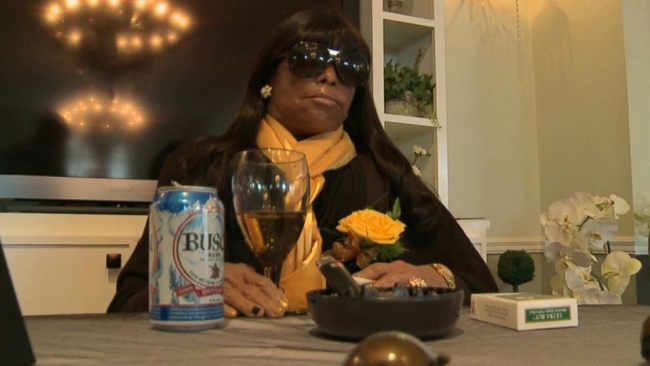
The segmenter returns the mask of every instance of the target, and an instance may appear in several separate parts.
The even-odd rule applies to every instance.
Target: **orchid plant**
[[[422,147],[418,145],[413,145],[413,148],[414,158],[411,164],[415,175],[419,177],[422,177],[422,173],[418,166],[416,164],[418,158],[431,156],[431,154],[427,150]]]
[[[624,199],[614,194],[607,197],[593,196],[585,192],[576,192],[570,198],[557,201],[550,205],[546,213],[542,214],[540,220],[544,228],[546,238],[545,255],[548,260],[555,263],[556,275],[551,278],[550,284],[554,295],[570,296],[577,299],[579,304],[622,304],[621,296],[630,282],[630,277],[638,272],[642,266],[640,261],[621,251],[610,251],[609,241],[618,233],[617,219],[628,212],[630,207]],[[600,267],[599,274],[592,268],[598,261],[592,251],[603,249],[607,256]]]
[[[639,235],[645,237],[650,237],[650,207],[646,207],[646,208],[638,212],[634,212],[635,224],[636,228]]]

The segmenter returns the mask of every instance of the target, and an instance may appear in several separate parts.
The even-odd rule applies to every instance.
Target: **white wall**
[[[493,226],[488,235],[495,241],[525,241],[540,236],[539,214],[551,203],[581,189],[596,195],[619,194],[632,203],[632,174],[627,92],[626,61],[623,32],[622,0],[599,0],[597,7],[592,0],[531,0],[527,1],[475,0],[445,0],[446,35],[450,209],[458,216],[486,216]],[[630,113],[635,113],[633,128],[644,134],[634,134],[638,140],[647,135],[648,50],[644,47],[645,56],[637,55],[635,83],[628,87],[636,91],[637,102],[630,105]],[[627,41],[647,46],[648,0],[626,0],[638,23],[643,23],[646,31]],[[621,219],[621,235],[632,235],[632,214]],[[640,141],[633,147],[640,149],[647,145]],[[645,183],[650,177],[644,175],[639,181]],[[639,166],[649,160],[636,161]],[[637,29],[631,21],[628,27]]]
[[[592,0],[536,0],[531,2],[531,21],[536,104],[536,118],[538,128],[541,206],[546,207],[556,200],[567,197],[580,189],[602,197],[614,192],[632,203],[630,143],[625,62],[621,0],[599,0],[597,7]],[[621,217],[619,223],[620,235],[632,235],[632,214]]]
[[[650,1],[644,0],[623,0],[623,7],[625,54],[627,77],[627,85],[632,174],[633,206],[634,212],[650,206],[650,104],[648,100],[650,96]],[[647,250],[647,240],[637,237],[637,248]]]
[[[446,31],[449,180],[449,208],[457,216],[484,216],[491,221],[490,237],[495,241],[519,238],[521,242],[539,238],[540,191],[538,169],[538,149],[531,51],[526,1],[520,1],[518,12],[514,1],[479,1],[445,0]]]
[[[594,0],[445,0],[448,122],[449,186],[449,207],[456,216],[484,216],[492,222],[488,232],[489,252],[499,248],[524,248],[539,252],[543,238],[538,215],[552,203],[580,189],[596,195],[615,193],[625,198],[637,210],[650,204],[650,152],[650,105],[647,101],[650,91],[650,0],[597,0],[597,7]],[[548,282],[554,270],[540,261],[541,269],[531,286],[543,292],[548,292]],[[633,232],[631,212],[620,220],[619,241],[626,242]],[[496,258],[490,258],[490,266],[496,274]],[[626,299],[635,292],[633,283],[626,293]]]

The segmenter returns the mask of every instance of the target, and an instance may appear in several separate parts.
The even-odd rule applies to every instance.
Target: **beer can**
[[[224,279],[224,232],[225,228],[223,204],[218,198],[216,189],[209,187],[187,186],[167,186],[158,188],[153,202],[150,207],[149,226],[149,315],[154,328],[167,330],[196,331],[213,328],[223,319],[224,313],[223,283]]]

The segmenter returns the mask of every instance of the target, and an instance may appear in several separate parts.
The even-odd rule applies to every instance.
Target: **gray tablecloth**
[[[306,316],[289,316],[278,320],[238,318],[226,321],[222,328],[196,333],[165,332],[151,329],[147,314],[99,314],[95,315],[49,316],[26,317],[26,324],[39,365],[54,364],[130,364],[253,365],[308,365],[323,364],[340,365],[355,343],[324,338],[314,331],[316,325]],[[434,353],[443,352],[451,356],[452,365],[642,365],[640,353],[640,335],[642,323],[650,313],[650,306],[581,306],[579,310],[579,327],[571,328],[519,332],[470,319],[468,310],[464,309],[456,331],[447,338],[424,342]]]

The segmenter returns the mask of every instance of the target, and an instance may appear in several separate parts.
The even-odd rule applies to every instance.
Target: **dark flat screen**
[[[16,196],[1,183],[1,176],[23,176],[155,180],[164,155],[181,142],[197,136],[222,133],[234,117],[242,98],[254,56],[272,30],[290,14],[313,6],[323,6],[345,11],[345,0],[287,0],[281,1],[243,0],[211,0],[141,1],[152,9],[148,15],[143,9],[136,15],[133,10],[141,0],[45,0],[0,0],[0,132],[0,197],[11,198]],[[70,3],[77,7],[80,14],[53,21],[47,17],[59,7],[59,13]],[[155,17],[156,5],[165,3],[167,7],[166,23]],[[173,20],[173,11],[179,12],[181,18]],[[133,35],[147,35],[138,40]]]

